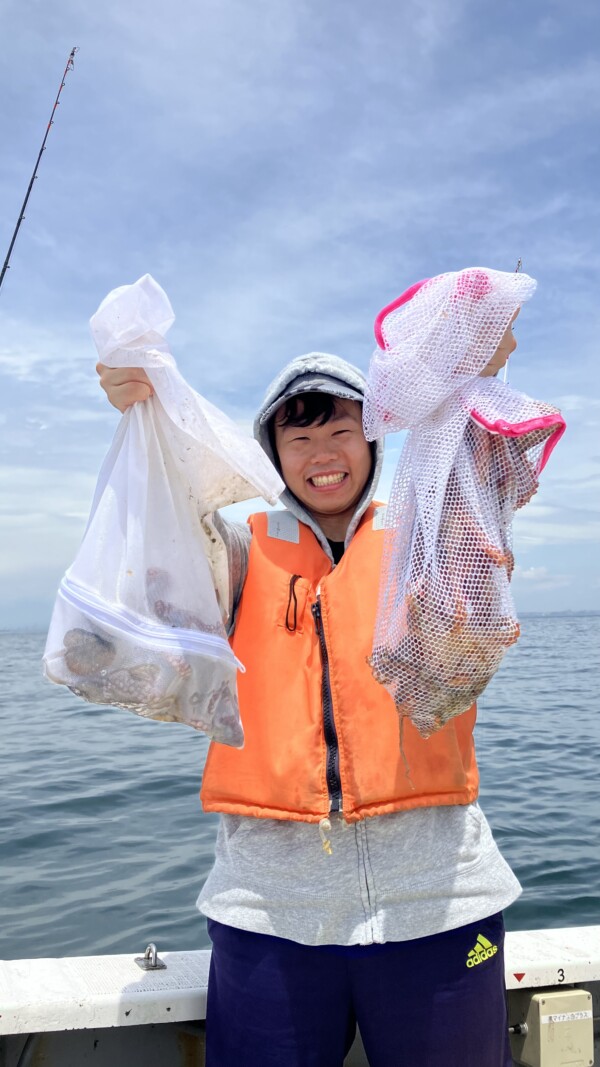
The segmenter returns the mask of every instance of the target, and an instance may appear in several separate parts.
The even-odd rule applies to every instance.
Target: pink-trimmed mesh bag
[[[274,504],[284,484],[256,441],[243,434],[231,420],[189,387],[179,373],[164,338],[175,317],[165,293],[148,274],[134,284],[111,292],[90,322],[101,361],[112,367],[144,367],[155,391],[146,403],[133,405],[123,417],[101,470],[83,543],[59,588],[44,654],[45,676],[92,703],[121,706],[147,718],[186,723],[222,743],[238,747],[244,743],[236,692],[237,661],[227,640],[224,623],[228,600],[226,552],[210,516],[220,506],[261,495]]]
[[[386,532],[374,645],[370,661],[374,677],[390,691],[400,715],[409,718],[424,737],[469,708],[495,673],[507,648],[519,638],[519,627],[510,587],[512,570],[511,525],[514,512],[528,501],[537,489],[539,475],[566,426],[557,409],[527,397],[491,377],[478,377],[492,358],[517,309],[534,294],[536,282],[525,274],[472,268],[419,282],[381,312],[374,325],[378,347],[370,363],[363,415],[366,438],[371,440],[391,431],[409,430],[393,483],[386,518]]]

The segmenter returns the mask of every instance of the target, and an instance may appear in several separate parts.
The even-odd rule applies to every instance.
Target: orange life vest
[[[248,669],[238,676],[238,693],[246,741],[242,750],[211,743],[200,793],[204,810],[258,817],[318,822],[330,813],[332,796],[341,788],[341,805],[346,821],[418,807],[471,803],[478,794],[478,776],[472,734],[476,716],[475,706],[426,740],[405,720],[402,757],[399,741],[399,719],[391,696],[373,677],[366,659],[372,648],[383,538],[378,507],[370,506],[339,563],[334,567],[311,530],[288,512],[261,513],[250,517],[252,536],[247,573],[232,642],[235,654]],[[333,718],[333,733],[327,720],[330,711]],[[327,668],[324,672],[323,641]]]

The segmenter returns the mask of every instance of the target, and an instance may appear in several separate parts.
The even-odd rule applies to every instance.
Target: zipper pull
[[[328,855],[332,855],[333,850],[331,844],[328,834],[331,830],[331,823],[329,818],[325,818],[321,819],[318,825],[320,836],[321,838],[323,851]]]
[[[320,598],[320,582],[316,590],[316,601],[311,607],[311,611],[314,621],[317,634],[320,638],[322,629],[322,622]]]

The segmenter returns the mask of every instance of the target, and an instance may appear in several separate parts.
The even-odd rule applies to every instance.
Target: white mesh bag
[[[214,552],[217,532],[204,517],[223,505],[261,494],[274,504],[284,485],[258,444],[187,385],[179,373],[163,337],[175,318],[166,295],[148,274],[133,285],[112,291],[90,322],[101,360],[112,366],[143,366],[152,382],[155,395],[145,403],[132,406],[123,417],[99,476],[88,525],[80,548],[59,589],[44,653],[45,676],[93,703],[121,706],[149,718],[187,723],[219,742],[239,747],[244,743],[236,695],[236,669],[241,667],[228,644],[207,548]]]
[[[566,426],[558,410],[517,392],[492,377],[478,377],[495,352],[517,309],[533,295],[536,283],[525,274],[471,268],[419,282],[381,312],[374,325],[378,346],[370,364],[363,413],[365,434],[370,441],[388,432],[409,431],[394,479],[387,512],[380,590],[371,666],[376,679],[390,691],[400,715],[408,717],[424,737],[470,707],[496,671],[507,648],[519,638],[519,626],[510,589],[512,569],[511,524],[515,510],[527,503],[537,488],[539,475]]]

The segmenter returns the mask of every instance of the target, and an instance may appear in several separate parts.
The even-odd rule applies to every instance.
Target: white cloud
[[[556,405],[564,412],[585,412],[600,408],[600,399],[592,396],[580,394],[567,394],[555,398]]]
[[[548,70],[525,73],[517,80],[508,80],[505,73],[498,75],[475,95],[468,94],[456,104],[450,103],[446,112],[439,117],[443,120],[442,129],[474,154],[480,154],[509,145],[514,152],[516,146],[534,142],[556,134],[569,123],[585,115],[587,119],[600,110],[600,64],[595,58],[572,64],[565,62],[550,74]]]
[[[550,545],[578,545],[588,542],[597,542],[600,538],[600,515],[593,513],[579,523],[570,521],[569,517],[558,518],[553,521],[540,521],[540,516],[522,515],[516,517],[514,525],[515,545],[543,546]]]
[[[539,566],[523,567],[517,564],[513,576],[513,582],[517,585],[522,582],[534,586],[537,591],[542,590],[549,590],[567,587],[572,584],[572,580],[568,575],[551,573],[546,566]]]
[[[96,361],[85,324],[53,322],[51,326],[40,326],[30,319],[22,319],[14,317],[5,317],[1,320],[2,342],[0,349],[0,374],[21,382],[47,384],[60,377],[61,388],[66,395],[85,384],[89,379]]]
[[[32,468],[7,465],[0,467],[0,513],[5,521],[8,516],[18,523],[21,519],[26,525],[35,522],[42,516],[53,516],[59,520],[70,514],[82,516],[88,513],[96,481],[95,476],[82,472],[69,472],[59,469]],[[41,543],[43,540],[43,530],[39,530]]]

